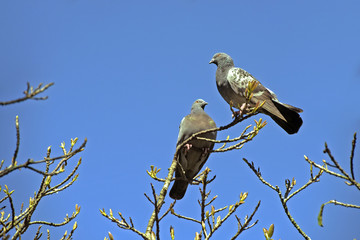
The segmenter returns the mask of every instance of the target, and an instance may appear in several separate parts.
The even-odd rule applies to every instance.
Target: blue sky
[[[160,175],[165,176],[175,150],[179,124],[183,116],[189,113],[192,102],[200,97],[209,103],[206,110],[219,126],[231,122],[231,113],[227,104],[217,91],[215,81],[215,66],[207,64],[215,52],[225,52],[232,56],[236,66],[243,68],[276,93],[281,101],[304,109],[302,116],[304,123],[298,134],[289,136],[267,116],[261,115],[269,123],[254,140],[239,151],[220,154],[212,154],[206,164],[217,177],[210,187],[213,195],[219,195],[214,206],[221,207],[234,203],[241,192],[250,192],[246,204],[238,209],[237,215],[242,218],[251,212],[259,199],[263,202],[255,218],[260,220],[254,228],[245,232],[240,239],[263,239],[262,228],[275,224],[274,239],[302,239],[286,217],[276,193],[262,184],[241,159],[245,157],[260,167],[264,178],[273,184],[283,188],[285,179],[295,177],[298,188],[309,180],[309,167],[302,155],[306,155],[319,163],[326,157],[322,152],[325,140],[338,160],[348,171],[351,140],[354,132],[359,131],[360,113],[358,109],[360,80],[360,3],[356,1],[202,1],[196,0],[174,1],[96,1],[67,0],[63,1],[1,1],[0,6],[0,102],[21,96],[28,81],[32,84],[56,82],[46,93],[50,98],[42,102],[29,101],[19,104],[2,107],[0,122],[0,157],[10,162],[15,146],[14,116],[19,115],[21,136],[19,161],[30,158],[39,159],[44,158],[47,146],[52,145],[54,156],[61,153],[59,146],[63,140],[69,145],[70,138],[88,139],[86,150],[81,154],[83,158],[78,182],[66,191],[50,197],[41,203],[34,218],[59,222],[79,204],[81,208],[75,239],[103,239],[110,230],[116,239],[137,239],[133,233],[118,228],[99,214],[100,207],[132,217],[138,229],[144,230],[152,210],[143,193],[151,194],[150,179],[145,171],[152,165],[162,168]],[[317,226],[317,215],[321,204],[332,199],[359,205],[359,192],[338,179],[324,175],[319,183],[314,184],[289,202],[289,210],[297,222],[312,239],[359,239],[359,211],[329,205],[324,212],[324,228]],[[14,189],[17,207],[37,190],[39,177],[26,169],[0,180],[0,186],[5,184]],[[161,237],[169,240],[169,225],[174,226],[176,239],[193,239],[200,226],[170,216],[161,224]],[[197,206],[198,186],[190,186],[184,198],[175,205],[175,211],[198,218],[201,212]],[[228,234],[237,232],[234,216],[213,239],[227,239]],[[251,124],[254,120],[248,120],[225,133],[219,133],[218,138],[238,136],[247,124]],[[50,230],[55,240],[69,227]],[[357,148],[355,154],[356,169],[360,168]],[[155,183],[156,188],[160,190],[161,184]],[[172,201],[166,199],[166,207]],[[35,231],[29,231],[29,238]]]

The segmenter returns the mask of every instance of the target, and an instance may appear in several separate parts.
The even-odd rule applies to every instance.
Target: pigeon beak
[[[209,63],[210,64],[215,62],[215,59],[213,57]]]
[[[208,103],[204,101],[201,105],[201,108],[204,109],[207,104],[208,106]]]

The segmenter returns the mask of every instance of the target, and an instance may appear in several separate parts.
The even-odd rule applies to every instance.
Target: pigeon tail
[[[291,105],[282,103],[282,105],[288,108],[289,109],[294,111],[298,113],[302,113],[304,111],[302,109],[295,107]]]
[[[179,200],[183,198],[186,192],[188,186],[188,182],[184,180],[176,180],[173,185],[170,191],[169,196],[174,199]]]
[[[276,101],[272,101],[275,106],[277,109],[281,114],[285,120],[275,115],[271,114],[269,114],[272,119],[282,128],[289,134],[293,134],[297,133],[301,126],[303,122],[299,114],[298,113],[303,111],[301,109],[294,107],[290,105],[284,104],[281,103]]]

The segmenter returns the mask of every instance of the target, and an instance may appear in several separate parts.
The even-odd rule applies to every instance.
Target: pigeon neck
[[[203,108],[197,105],[193,106],[191,109],[191,113],[199,113],[204,112]]]
[[[221,68],[227,68],[234,67],[234,64],[232,59],[227,59],[224,61],[219,62],[218,67]]]

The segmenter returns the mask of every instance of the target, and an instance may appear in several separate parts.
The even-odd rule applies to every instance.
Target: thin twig
[[[325,143],[325,148],[324,153],[327,153],[331,160],[335,165],[338,170],[345,176],[345,178],[358,188],[360,191],[360,186],[357,185],[359,184],[346,173],[346,172],[339,164],[335,159],[331,153],[330,149],[328,147],[326,141]]]
[[[176,160],[178,151],[181,148],[177,147],[177,150],[175,154],[171,165],[169,169],[169,173],[168,174],[165,182],[162,189],[161,190],[159,196],[157,200],[158,204],[158,210],[159,212],[161,208],[164,203],[165,195],[166,197],[167,190],[170,184],[170,181],[174,172],[176,168],[177,162]],[[151,235],[151,233],[155,220],[156,211],[154,210],[149,220],[146,230],[145,234],[144,235],[148,238],[146,239],[150,239]]]
[[[143,238],[143,239],[147,240],[151,239],[144,234],[146,233],[141,232],[135,228],[132,222],[131,217],[130,219],[131,225],[128,224],[126,220],[119,211],[119,213],[118,213],[121,219],[121,221],[118,219],[112,216],[112,212],[110,209],[111,213],[110,215],[106,214],[106,212],[105,211],[100,209],[100,213],[105,217],[112,221],[113,222],[117,224],[120,228],[130,230],[134,232]]]
[[[277,192],[282,205],[285,212],[290,221],[293,225],[298,231],[306,240],[310,240],[310,236],[309,238],[296,222],[289,212],[286,202],[293,196],[299,192],[300,191],[295,192],[295,194],[291,194],[288,198],[283,197],[281,192],[278,186],[275,186],[275,187],[269,183],[263,178],[258,170],[256,170],[252,163],[251,165],[248,160],[244,158],[243,159],[245,162],[255,174],[262,183],[263,183],[272,189]],[[300,189],[302,190],[308,186],[310,184],[306,184]]]
[[[239,206],[243,204],[245,199],[246,199],[247,195],[247,193],[242,194],[241,192],[240,196],[240,200],[233,205],[232,204],[232,208],[229,207],[229,212],[221,219],[219,215],[216,224],[213,224],[213,228],[206,237],[206,234],[205,236],[205,240],[210,239],[210,237],[214,234],[216,230],[218,230],[227,219],[236,211]]]
[[[250,216],[251,217],[247,218],[243,225],[239,228],[237,232],[231,239],[231,240],[235,240],[243,231],[249,229],[249,228],[254,226],[258,221],[258,220],[248,227],[248,226],[250,223],[253,217],[257,211],[260,206],[261,201],[259,201],[254,210]],[[236,217],[238,222],[241,226],[240,219],[237,218],[237,215]]]
[[[318,223],[322,228],[323,226],[322,220],[323,216],[323,213],[324,207],[328,204],[340,205],[341,206],[351,208],[355,208],[360,209],[360,206],[358,205],[343,203],[335,200],[331,200],[321,205],[318,217]]]
[[[9,198],[11,207],[13,213],[11,214],[13,217],[11,222],[7,222],[7,219],[0,221],[3,223],[3,227],[1,230],[0,237],[5,236],[9,231],[15,227],[16,230],[11,239],[21,239],[21,235],[27,230],[30,225],[37,224],[43,224],[57,227],[64,225],[69,222],[76,217],[81,208],[76,206],[76,212],[70,217],[66,216],[64,222],[59,224],[45,221],[41,220],[37,221],[31,221],[33,214],[40,202],[45,196],[53,193],[62,191],[68,187],[76,180],[77,176],[74,177],[70,182],[66,184],[69,179],[69,176],[72,176],[78,168],[81,161],[78,162],[78,164],[65,180],[66,181],[62,181],[54,187],[50,187],[51,177],[49,172],[50,166],[55,161],[49,161],[49,160],[45,162],[46,166],[38,191],[35,193],[33,198],[30,198],[29,205],[24,211],[23,208],[23,204],[22,204],[19,215],[15,216],[15,210],[13,206],[11,197]],[[46,156],[49,159],[51,151],[49,147]],[[36,238],[42,235],[39,233],[35,235],[35,239]],[[64,172],[65,168],[59,170],[60,172]],[[72,232],[75,230],[74,227]]]
[[[156,230],[156,236],[157,240],[160,240],[160,236],[159,232],[160,232],[159,222],[160,222],[158,217],[159,211],[157,201],[157,196],[155,190],[155,189],[152,183],[151,182],[151,186],[154,199],[155,218]]]
[[[49,97],[48,96],[37,98],[35,96],[43,92],[54,84],[55,83],[50,83],[41,88],[42,84],[42,83],[35,89],[31,88],[29,83],[27,83],[27,89],[28,90],[24,91],[25,96],[24,97],[9,101],[1,102],[0,101],[0,105],[8,105],[21,102],[29,99],[38,100],[45,100]]]
[[[350,167],[352,179],[356,180],[355,179],[354,170],[353,162],[355,147],[356,145],[357,135],[355,131],[354,136],[352,141],[352,145],[350,157]]]
[[[12,164],[11,164],[12,166],[16,165],[16,159],[18,154],[20,141],[20,137],[19,124],[19,119],[17,115],[15,120],[16,132],[16,147],[12,160]]]
[[[283,197],[282,196],[280,189],[277,187],[276,186],[276,191],[277,191],[282,205],[285,212],[290,221],[293,225],[304,238],[304,239],[309,240],[311,240],[312,239],[308,236],[306,234],[300,227],[295,220],[291,215],[289,211],[286,203]]]
[[[289,200],[294,196],[306,188],[310,185],[315,182],[319,179],[323,172],[322,170],[319,170],[319,172],[314,178],[310,178],[308,182],[298,189],[291,194],[287,197],[285,197],[284,201],[285,203]]]
[[[243,159],[245,162],[255,174],[259,179],[262,182],[269,187],[275,191],[276,191],[276,188],[266,181],[265,180],[261,175],[259,171],[255,169],[255,167],[251,164],[249,162],[246,158],[243,158]]]
[[[188,217],[178,214],[173,210],[172,209],[171,214],[179,218],[195,222],[199,224],[201,224],[201,221],[195,219],[190,217]]]
[[[171,210],[174,206],[176,202],[176,200],[173,200],[175,201],[171,203],[168,209],[159,219],[160,222],[170,211],[171,213]]]
[[[15,226],[15,210],[12,197],[11,196],[11,191],[9,194],[8,190],[8,188],[6,191],[8,195],[9,203],[10,201],[11,213],[11,218],[12,218],[11,222],[11,226]]]
[[[201,221],[205,226],[205,212],[206,200],[208,196],[208,194],[206,192],[207,182],[207,178],[209,171],[209,170],[207,167],[205,171],[202,179],[202,185],[203,185],[202,189],[199,188],[201,195],[201,205],[200,203],[201,211]]]
[[[62,159],[62,163],[63,162],[69,159],[78,153],[84,150],[85,147],[87,142],[87,141],[86,137],[84,141],[81,145],[81,146],[72,152],[68,152],[68,154],[56,157],[50,158],[44,158],[43,160],[35,161],[31,159],[27,160],[24,164],[16,165],[12,165],[2,170],[0,170],[0,178],[6,175],[15,170],[23,168],[27,168],[38,173],[42,175],[51,176],[59,174],[61,172],[58,172],[46,173],[37,169],[30,167],[30,165],[38,164],[43,163],[49,161],[54,161],[60,159]],[[57,167],[58,168],[61,166]]]

